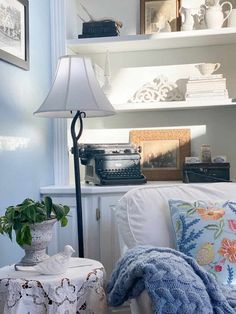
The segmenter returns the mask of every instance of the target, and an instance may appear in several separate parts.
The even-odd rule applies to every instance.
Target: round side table
[[[85,313],[94,314],[103,314],[107,313],[107,305],[106,296],[104,291],[105,279],[105,273],[103,265],[99,262],[94,260],[82,258],[71,258],[71,264],[65,274],[61,275],[41,275],[31,272],[19,271],[15,271],[13,265],[0,268],[0,314],[42,314],[46,313],[55,314],[81,314]]]

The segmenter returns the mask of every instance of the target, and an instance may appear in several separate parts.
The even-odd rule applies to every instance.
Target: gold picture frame
[[[140,30],[141,34],[151,34],[156,33],[160,31],[175,31],[179,31],[181,22],[180,21],[180,15],[179,11],[180,7],[180,0],[140,0]]]
[[[143,173],[149,181],[165,181],[182,180],[182,167],[186,157],[191,155],[190,139],[191,135],[190,129],[161,129],[159,130],[131,130],[129,134],[130,142],[136,146],[139,146],[141,150],[141,165]]]

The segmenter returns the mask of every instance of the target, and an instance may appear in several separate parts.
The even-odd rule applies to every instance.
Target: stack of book
[[[209,98],[213,100],[224,100],[228,99],[228,92],[226,86],[226,79],[225,77],[224,79],[222,74],[214,74],[216,75],[204,76],[194,77],[190,77],[187,83],[186,90],[186,100],[203,100],[207,98]]]
[[[120,34],[119,29],[119,27],[115,21],[109,20],[102,20],[104,21],[100,21],[84,22],[83,24],[82,31],[82,35],[78,35],[78,38],[85,38],[102,37],[117,36]]]

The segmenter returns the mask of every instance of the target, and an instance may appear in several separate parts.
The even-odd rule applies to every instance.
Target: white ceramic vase
[[[30,225],[30,229],[32,237],[32,241],[31,245],[23,245],[22,247],[25,251],[25,255],[21,260],[20,262],[15,265],[20,266],[33,266],[45,260],[49,257],[46,253],[46,250],[49,242],[51,241],[52,237],[53,226],[57,220],[55,219],[51,219],[40,223],[37,223]]]
[[[215,5],[207,7],[205,6],[200,7],[205,10],[205,15],[204,13],[206,26],[209,29],[217,29],[221,28],[225,20],[227,20],[230,15],[232,11],[232,5],[230,2],[226,1],[221,4],[220,5],[218,1]],[[228,5],[230,9],[226,15],[225,17],[223,11],[223,6],[226,6],[224,5]]]

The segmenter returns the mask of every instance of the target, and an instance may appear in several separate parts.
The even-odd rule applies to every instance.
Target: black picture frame
[[[29,70],[30,66],[29,59],[29,5],[28,0],[14,0],[9,2],[9,6],[6,4],[8,0],[0,0],[0,59],[25,70]]]

